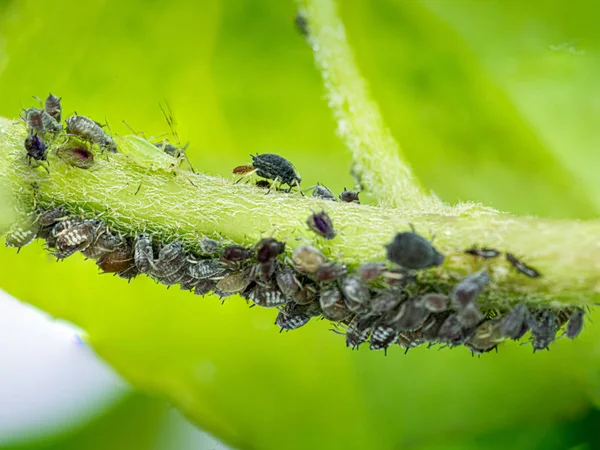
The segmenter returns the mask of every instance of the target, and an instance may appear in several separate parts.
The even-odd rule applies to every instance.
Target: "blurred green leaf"
[[[172,289],[168,291],[141,277],[130,282],[98,274],[94,264],[78,256],[56,265],[37,243],[16,254],[10,249],[0,250],[0,286],[18,297],[86,329],[97,352],[140,389],[168,398],[197,423],[239,447],[260,449],[353,448],[393,449],[442,442],[459,447],[463,441],[483,442],[490,433],[528,426],[535,430],[582,415],[599,396],[598,331],[588,326],[577,343],[558,341],[551,351],[531,355],[531,348],[505,344],[497,354],[472,359],[465,350],[412,350],[405,356],[398,347],[388,353],[348,350],[325,322],[315,322],[296,332],[280,334],[274,325],[275,311],[250,309],[236,297],[221,305],[217,298],[201,298]],[[320,181],[337,191],[352,182],[347,172],[351,161],[334,134],[335,125],[325,103],[319,74],[314,70],[310,50],[293,26],[293,3],[259,1],[219,2],[109,1],[41,3],[31,0],[12,3],[0,19],[0,39],[6,40],[6,69],[0,72],[0,115],[16,116],[20,105],[35,105],[32,94],[43,96],[49,91],[63,96],[65,109],[101,119],[106,115],[114,132],[128,133],[121,119],[155,137],[168,130],[157,104],[166,98],[174,111],[181,141],[191,141],[190,154],[198,170],[226,175],[253,152],[276,151],[293,159],[308,186]],[[589,121],[578,125],[574,119],[559,126],[535,115],[553,109],[541,101],[565,84],[579,82],[567,76],[530,88],[535,76],[551,79],[555,71],[527,72],[529,84],[512,84],[498,76],[494,53],[487,54],[485,43],[500,37],[491,30],[509,30],[511,18],[537,14],[535,8],[516,11],[488,1],[475,12],[455,2],[437,3],[438,16],[418,2],[343,3],[343,17],[359,63],[390,126],[422,180],[446,200],[479,200],[510,211],[585,218],[596,214],[598,199],[586,158],[592,145],[570,145],[594,135]],[[554,58],[545,48],[539,52],[509,54],[515,61]],[[568,72],[571,61],[560,55],[549,64]],[[582,85],[586,93],[599,89],[590,83]],[[528,449],[527,438],[511,447]]]

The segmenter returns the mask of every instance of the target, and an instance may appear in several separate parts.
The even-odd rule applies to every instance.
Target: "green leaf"
[[[550,351],[532,355],[530,347],[506,344],[495,354],[472,359],[466,350],[413,349],[405,356],[399,347],[388,352],[350,351],[325,322],[315,322],[296,332],[280,334],[274,325],[275,311],[251,309],[237,297],[222,304],[214,297],[201,298],[173,289],[167,291],[143,276],[129,282],[98,274],[94,264],[77,256],[57,265],[37,243],[15,254],[14,249],[0,250],[0,286],[20,298],[86,329],[95,350],[138,388],[170,400],[196,423],[241,448],[269,449],[344,448],[394,449],[406,445],[423,446],[443,440],[459,447],[463,441],[530,424],[534,428],[583,415],[598,396],[598,332],[589,324],[575,343],[562,339]],[[127,133],[121,119],[153,136],[168,130],[157,104],[166,97],[173,109],[182,141],[191,140],[190,154],[197,170],[226,175],[253,152],[277,151],[293,160],[309,186],[319,180],[336,191],[353,182],[347,172],[351,162],[334,133],[335,125],[324,101],[320,78],[313,67],[311,51],[293,26],[294,4],[282,2],[102,2],[30,2],[13,2],[0,19],[7,57],[5,70],[0,72],[0,115],[16,117],[20,103],[33,106],[32,94],[55,93],[64,97],[65,109],[101,119],[106,115],[114,132]],[[591,217],[598,210],[591,180],[577,178],[591,167],[573,169],[580,155],[566,166],[560,156],[578,150],[538,132],[544,121],[534,122],[515,93],[499,80],[481,55],[445,21],[417,2],[378,2],[376,7],[364,1],[343,4],[343,17],[360,66],[389,125],[423,181],[447,201],[477,199],[507,210],[553,216]],[[509,10],[478,24],[485,31],[491,22],[513,17]],[[557,88],[551,83],[537,93],[540,98]],[[575,135],[578,129],[569,128],[560,133]]]

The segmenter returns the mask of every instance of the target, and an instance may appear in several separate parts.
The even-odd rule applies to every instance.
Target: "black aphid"
[[[358,192],[351,190],[347,190],[344,186],[344,191],[340,193],[339,198],[342,202],[353,203],[360,203],[359,194]]]
[[[93,259],[99,259],[106,254],[126,247],[127,245],[126,241],[120,236],[110,231],[106,226],[98,225],[94,241],[85,249],[81,250],[82,253],[85,257]]]
[[[255,249],[258,263],[267,263],[273,260],[284,251],[285,247],[285,243],[280,242],[272,238],[263,238],[256,244]]]
[[[438,312],[447,311],[449,303],[449,299],[447,295],[433,293],[429,293],[424,295],[420,300],[423,306],[428,310],[432,312]]]
[[[581,332],[583,327],[585,311],[579,307],[572,313],[566,327],[565,335],[570,339],[575,339]]]
[[[500,322],[500,331],[503,336],[515,340],[519,340],[526,333],[529,328],[528,322],[529,312],[526,306],[522,302],[514,307],[507,313],[502,318]]]
[[[54,95],[50,93],[45,101],[44,108],[47,114],[51,116],[56,122],[60,123],[62,115],[61,99]]]
[[[333,281],[343,277],[348,273],[347,265],[336,263],[328,262],[323,264],[315,271],[314,276],[317,281],[322,282]]]
[[[345,303],[349,310],[356,313],[365,311],[370,301],[371,296],[368,287],[362,284],[359,279],[353,276],[347,276],[342,280],[341,287],[344,297]]]
[[[484,271],[468,275],[459,282],[454,288],[450,295],[450,298],[453,304],[457,307],[463,307],[477,299],[490,280],[488,273]]]
[[[357,272],[359,277],[362,282],[368,282],[373,281],[379,277],[380,277],[386,268],[385,264],[379,263],[370,262],[364,264],[359,267]]]
[[[197,295],[202,296],[206,295],[211,292],[215,288],[217,281],[212,279],[200,279],[194,288],[194,294]]]
[[[106,134],[101,126],[91,119],[84,116],[75,115],[66,119],[67,131],[85,141],[95,144],[112,152],[116,152],[117,148],[112,138]]]
[[[478,257],[486,259],[489,259],[497,257],[501,254],[500,252],[494,249],[488,248],[482,248],[472,247],[472,248],[465,250],[464,253],[472,255]]]
[[[278,270],[275,278],[277,284],[283,295],[289,298],[294,298],[295,295],[299,290],[302,287],[293,270],[287,266],[284,265]]]
[[[335,232],[332,221],[328,214],[324,211],[316,212],[309,216],[306,222],[310,230],[328,240],[334,238],[336,233]]]
[[[78,147],[61,147],[56,149],[56,153],[59,158],[64,162],[71,166],[83,169],[88,169],[93,166],[94,162],[94,157],[93,153],[86,148],[82,146]]]
[[[544,309],[529,316],[528,323],[531,330],[531,335],[533,339],[532,345],[535,351],[540,350],[547,349],[551,343],[555,340],[557,328],[555,323],[556,317],[552,311]]]
[[[134,245],[134,260],[137,268],[140,273],[151,273],[154,269],[154,254],[151,236],[143,233],[137,235]]]
[[[38,161],[46,160],[47,154],[47,147],[43,140],[36,134],[34,134],[26,137],[24,144],[29,160],[34,159]]]
[[[298,12],[295,17],[294,21],[297,29],[304,37],[308,37],[308,23],[306,18],[303,13],[299,12]]]
[[[296,269],[301,272],[310,274],[315,272],[321,265],[325,263],[325,257],[319,250],[314,247],[308,246],[297,246],[292,253],[292,260]]]
[[[234,174],[242,174],[249,175],[253,173],[260,177],[270,180],[275,184],[278,182],[289,186],[288,192],[294,186],[300,187],[301,178],[293,166],[288,160],[277,154],[260,154],[255,155],[251,155],[252,161],[252,166],[238,166],[233,171]]]
[[[444,260],[444,256],[437,251],[428,240],[414,232],[403,232],[397,234],[392,242],[386,246],[388,259],[392,262],[408,269],[423,269],[441,265]]]
[[[220,260],[224,263],[233,263],[243,261],[252,258],[254,253],[251,249],[238,245],[231,245],[224,247],[221,251],[220,256]]]
[[[532,278],[536,278],[542,276],[539,272],[532,267],[528,266],[518,259],[511,253],[506,253],[506,258],[515,269],[527,276]]]
[[[316,185],[311,187],[306,190],[312,190],[313,191],[312,196],[324,200],[332,201],[336,201],[336,198],[332,192],[326,187],[322,185],[318,184]]]

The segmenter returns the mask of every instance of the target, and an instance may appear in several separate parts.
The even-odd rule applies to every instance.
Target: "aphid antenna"
[[[40,108],[41,109],[43,109],[43,103],[42,101],[38,96],[32,95],[33,98],[39,102]]]
[[[177,145],[181,144],[180,143],[178,135],[175,129],[175,122],[174,117],[169,104],[166,98],[164,101],[165,107],[159,102],[159,106],[169,126],[172,135],[175,140]]]
[[[147,139],[144,132],[142,131],[136,131],[124,120],[122,120],[122,122],[133,134],[141,137],[146,140],[148,140]]]

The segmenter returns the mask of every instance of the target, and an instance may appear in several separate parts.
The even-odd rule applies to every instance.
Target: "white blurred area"
[[[82,333],[70,324],[55,320],[33,307],[22,303],[0,290],[0,447],[45,439],[85,425],[93,420],[133,391],[131,387],[85,345],[81,339]],[[226,446],[198,430],[188,422],[174,409],[165,415],[158,441],[152,450],[225,450]]]

